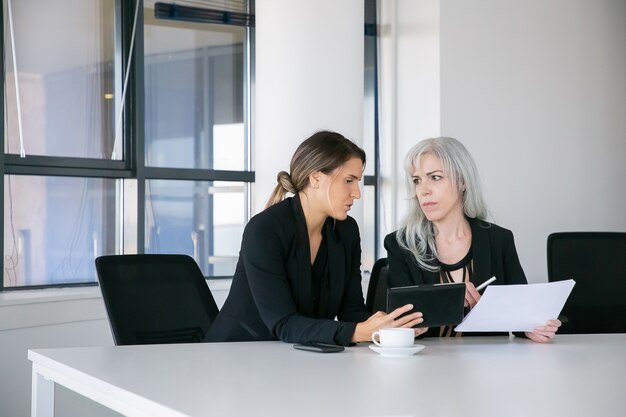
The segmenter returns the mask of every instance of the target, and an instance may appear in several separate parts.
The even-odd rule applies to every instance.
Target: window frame
[[[378,61],[378,39],[379,35],[378,24],[378,0],[364,0],[364,8],[365,12],[364,21],[364,36],[365,48],[369,48],[365,41],[368,37],[372,37],[376,40],[371,48],[371,53],[373,57],[374,69],[374,76],[372,89],[374,94],[373,100],[374,104],[373,124],[374,142],[373,146],[374,152],[374,175],[365,175],[363,181],[364,186],[374,186],[374,199],[375,203],[374,212],[374,260],[381,258],[380,237],[380,226],[381,200],[380,191],[381,187],[380,162],[380,135],[379,112],[379,87],[378,78],[379,74]]]

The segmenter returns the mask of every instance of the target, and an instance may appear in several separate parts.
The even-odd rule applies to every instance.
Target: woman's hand
[[[465,307],[473,308],[478,302],[481,297],[480,293],[476,289],[473,283],[469,282],[465,282],[466,286],[464,306]]]
[[[543,326],[536,327],[533,332],[525,332],[525,335],[531,340],[535,342],[541,343],[545,343],[550,341],[555,335],[558,329],[561,325],[561,321],[557,319],[553,320],[550,320]]]
[[[413,305],[409,304],[398,308],[387,314],[381,311],[376,312],[367,320],[357,324],[352,340],[352,342],[372,341],[372,334],[382,328],[389,328],[402,327],[411,328],[424,321],[421,312],[417,312],[403,316],[406,313],[412,310]],[[415,337],[426,332],[429,328],[415,328]]]

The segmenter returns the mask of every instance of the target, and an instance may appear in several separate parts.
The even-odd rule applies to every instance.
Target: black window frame
[[[374,84],[373,86],[374,98],[373,130],[374,134],[374,175],[364,175],[364,186],[374,186],[374,199],[375,203],[374,212],[374,259],[380,258],[380,208],[381,204],[380,199],[381,178],[380,173],[380,146],[379,103],[379,91],[378,78],[379,74],[378,61],[378,0],[364,0],[364,39],[371,37],[376,39],[370,52],[373,56],[374,74]],[[365,47],[369,47],[366,42]]]

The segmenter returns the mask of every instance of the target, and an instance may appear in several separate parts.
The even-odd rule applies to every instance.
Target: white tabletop
[[[501,337],[476,337],[429,339],[417,341],[427,347],[415,355],[396,358],[380,356],[365,345],[348,348],[344,352],[324,354],[295,350],[290,344],[276,342],[135,346],[46,349],[30,350],[28,356],[33,362],[34,374],[48,378],[128,416],[186,416],[190,417],[229,416],[519,416],[605,416],[625,415],[626,409],[626,334],[612,335],[559,335],[552,344],[538,344],[524,339]]]

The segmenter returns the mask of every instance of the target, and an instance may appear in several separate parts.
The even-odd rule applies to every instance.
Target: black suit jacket
[[[470,280],[476,287],[493,276],[497,278],[493,285],[527,284],[527,280],[518,258],[513,235],[511,231],[491,223],[476,219],[468,219],[472,233],[473,275]],[[390,287],[395,287],[425,284],[432,284],[440,282],[439,271],[433,272],[421,269],[410,252],[399,247],[396,238],[396,231],[385,237],[384,244],[388,254],[388,281]],[[438,329],[430,329],[425,335],[430,336],[438,334]]]
[[[344,345],[349,345],[357,323],[366,320],[371,314],[365,308],[361,286],[360,259],[361,255],[359,231],[356,222],[350,217],[343,221],[327,219],[324,230],[328,252],[329,288],[329,315],[326,319],[312,318],[315,307],[312,302],[310,249],[305,220],[299,198],[296,196],[275,204],[252,218],[245,228],[239,258],[229,294],[208,335],[206,341],[241,341],[280,340],[292,343],[301,343],[312,341]]]

